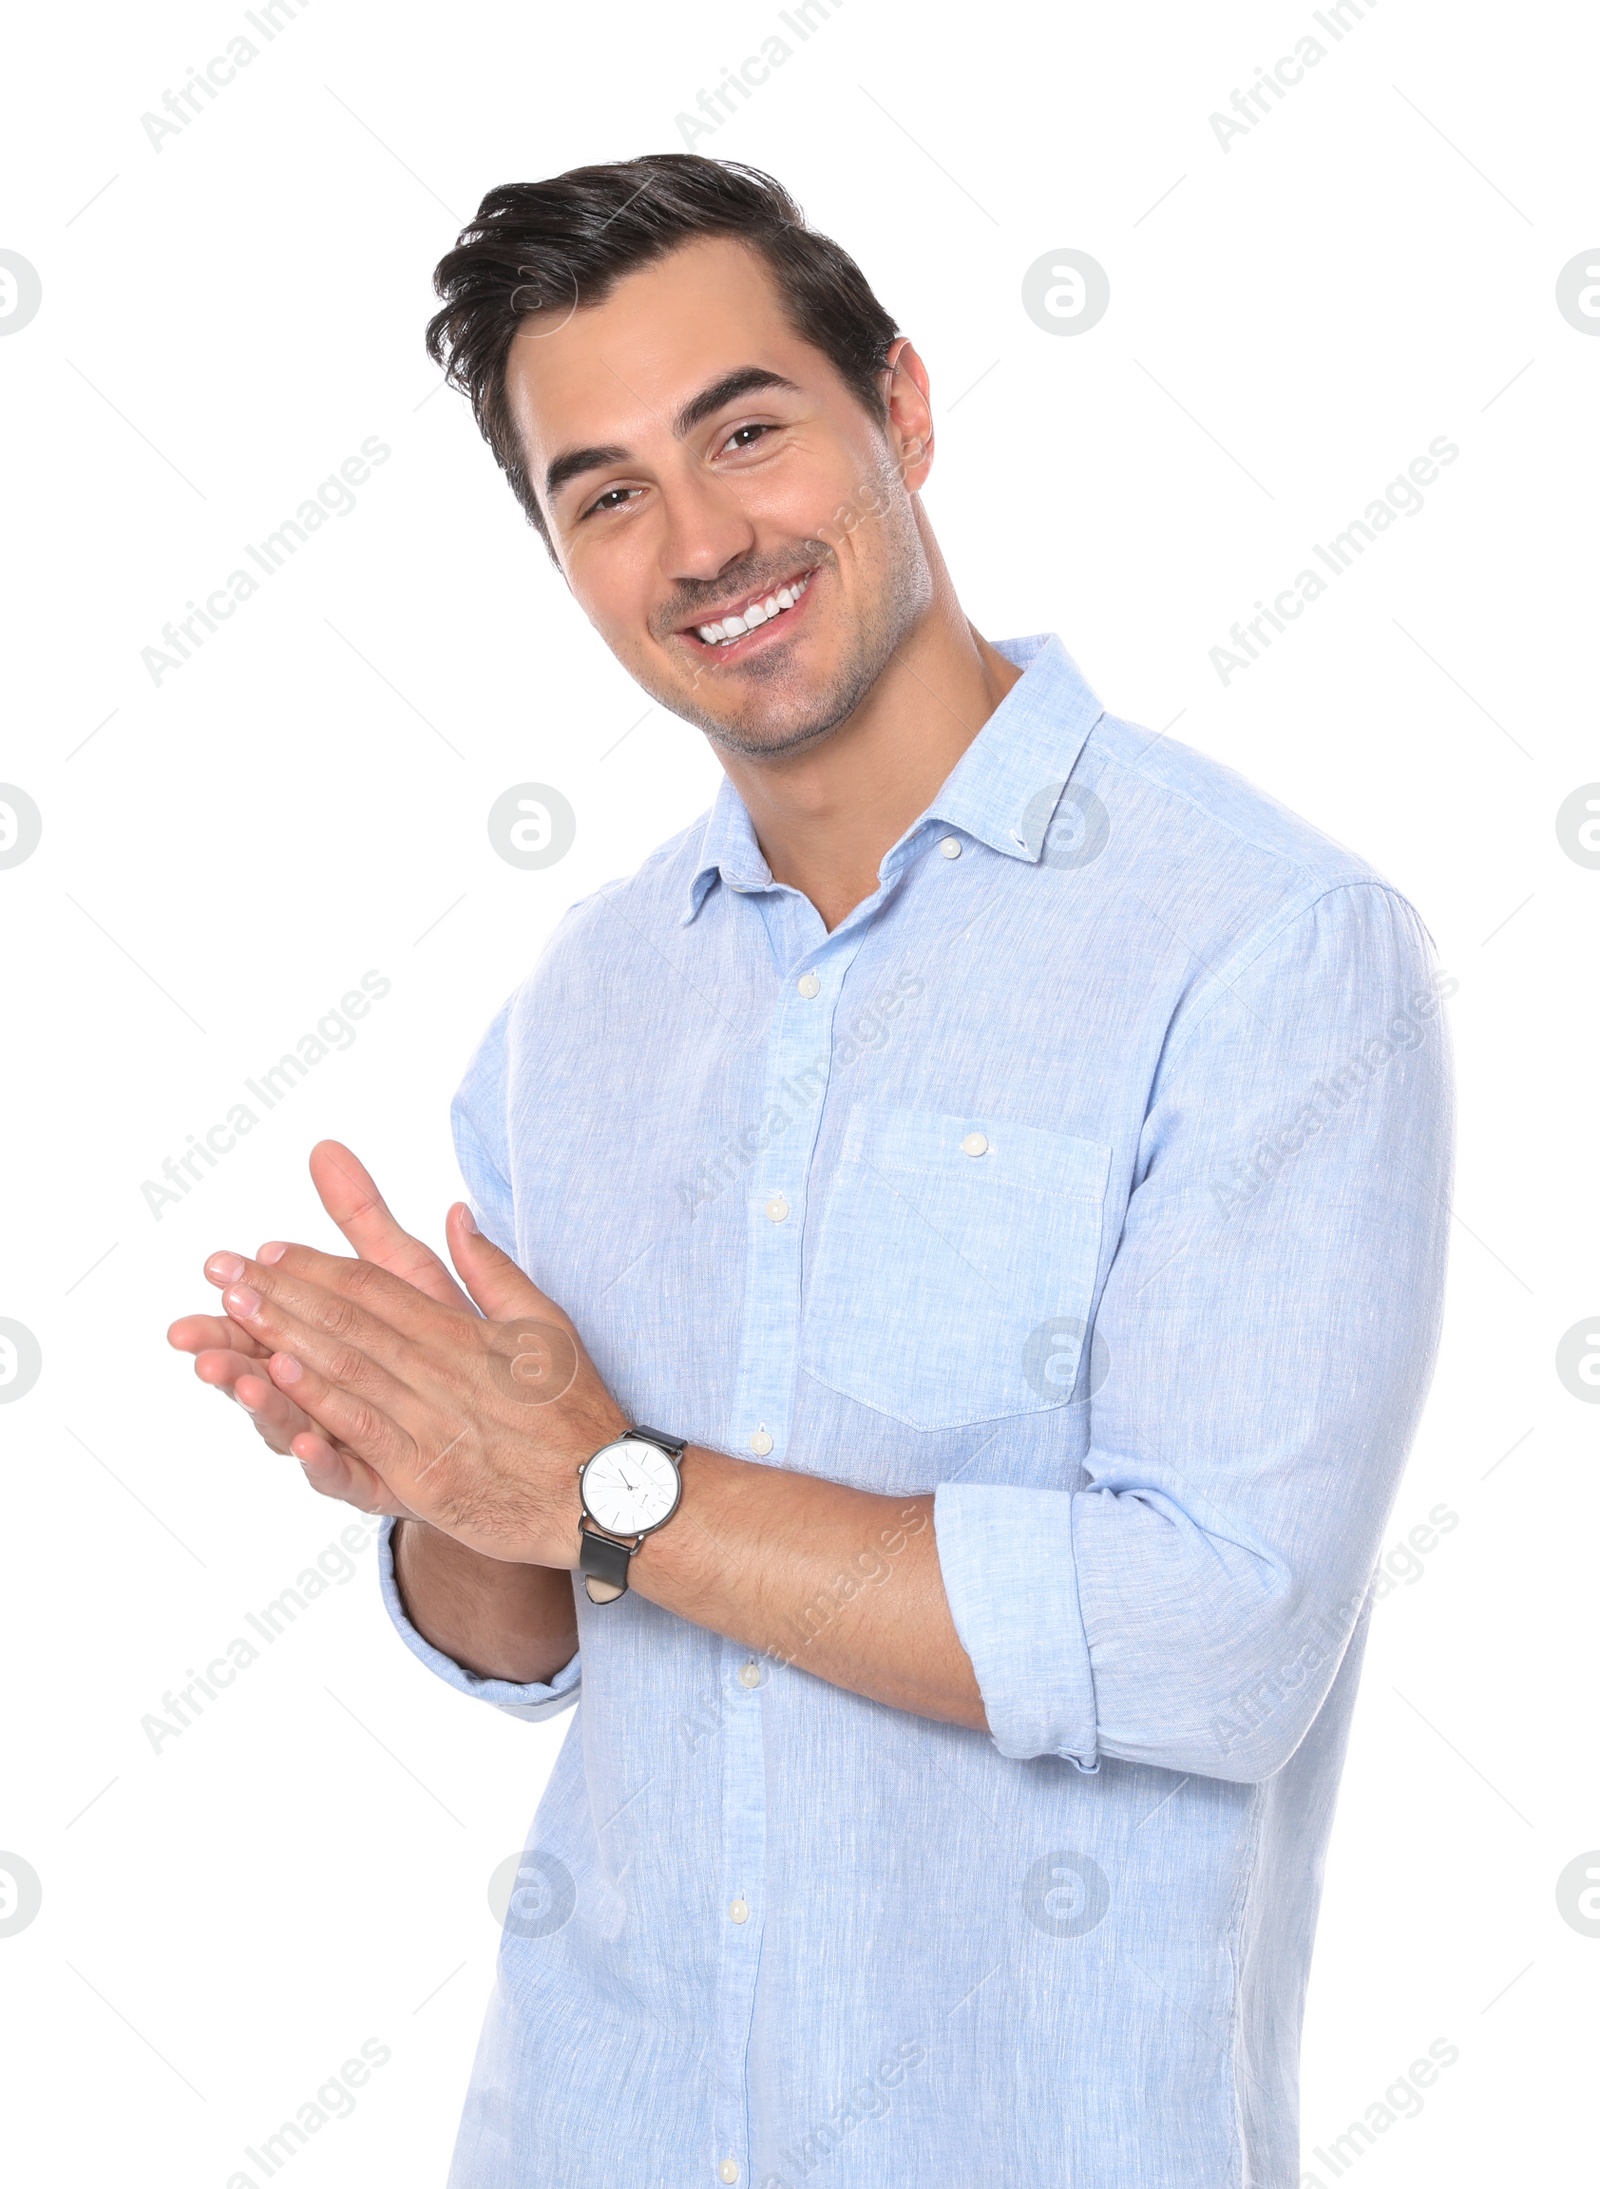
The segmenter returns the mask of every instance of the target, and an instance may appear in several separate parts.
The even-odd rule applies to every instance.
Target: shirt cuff
[[[935,1489],[934,1515],[936,1542],[946,1594],[959,1638],[972,1662],[994,1742],[1001,1755],[1021,1761],[1050,1753],[1071,1760],[1083,1772],[1098,1772],[1097,1725],[1089,1651],[1080,1613],[1072,1532],[1073,1492],[949,1481]]]
[[[406,1616],[395,1575],[392,1540],[396,1517],[388,1515],[383,1521],[377,1547],[378,1570],[385,1608],[404,1642],[428,1669],[461,1693],[495,1706],[509,1715],[531,1721],[553,1716],[577,1701],[580,1682],[580,1654],[576,1654],[547,1682],[520,1683],[472,1674],[426,1640]]]

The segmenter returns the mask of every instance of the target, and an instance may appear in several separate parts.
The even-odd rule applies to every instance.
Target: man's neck
[[[722,764],[745,804],[773,878],[808,896],[830,932],[877,887],[881,858],[927,806],[1002,699],[1023,674],[975,630],[962,613],[942,570],[934,601],[850,719],[813,749],[767,762],[725,752]]]

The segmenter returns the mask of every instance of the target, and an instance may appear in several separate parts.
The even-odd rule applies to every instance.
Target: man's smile
[[[742,655],[750,650],[749,641],[776,623],[791,629],[815,573],[814,569],[793,574],[780,584],[750,593],[710,613],[703,612],[679,628],[679,634],[698,649]]]

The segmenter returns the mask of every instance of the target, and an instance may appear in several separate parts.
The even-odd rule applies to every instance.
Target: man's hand
[[[268,1350],[227,1317],[197,1314],[181,1318],[168,1328],[168,1341],[175,1349],[193,1354],[199,1379],[240,1403],[271,1450],[297,1457],[318,1491],[369,1512],[404,1514],[405,1509],[357,1454],[321,1433],[307,1414],[272,1384],[265,1367]],[[431,1298],[473,1313],[472,1303],[435,1252],[400,1227],[364,1166],[349,1149],[332,1140],[318,1143],[310,1155],[311,1177],[326,1210],[360,1257],[419,1288]]]
[[[627,1426],[566,1316],[477,1230],[465,1206],[457,1203],[446,1222],[451,1254],[471,1296],[445,1300],[372,1261],[331,1257],[304,1246],[270,1243],[253,1262],[227,1252],[210,1257],[205,1272],[222,1290],[228,1318],[290,1414],[307,1416],[311,1428],[290,1434],[289,1447],[314,1476],[325,1463],[313,1446],[324,1443],[338,1467],[362,1467],[374,1486],[375,1508],[414,1515],[488,1558],[570,1569],[576,1564],[579,1509],[576,1476],[581,1461]]]
[[[308,1413],[276,1386],[267,1370],[270,1347],[228,1317],[194,1315],[175,1322],[167,1336],[176,1349],[193,1353],[199,1378],[240,1401],[272,1450],[293,1454],[316,1491],[371,1512],[395,1514],[407,1522],[394,1537],[395,1575],[406,1611],[424,1638],[478,1676],[522,1682],[547,1681],[578,1649],[574,1597],[569,1573],[485,1558],[426,1525],[361,1456],[336,1435],[325,1435]],[[400,1228],[360,1160],[338,1142],[324,1141],[312,1150],[309,1167],[322,1202],[361,1260],[466,1317],[477,1317],[473,1301],[430,1248]],[[513,1315],[527,1290],[519,1272],[510,1273],[519,1290],[505,1299]],[[484,1302],[494,1300],[494,1274],[488,1273]]]

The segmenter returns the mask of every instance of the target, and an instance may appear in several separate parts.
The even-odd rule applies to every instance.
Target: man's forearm
[[[646,1539],[632,1562],[631,1587],[676,1614],[834,1684],[916,1715],[986,1731],[987,1721],[974,1670],[956,1631],[942,1582],[933,1526],[933,1496],[891,1497],[690,1446],[683,1456],[683,1501],[668,1525]]]
[[[685,1452],[683,1501],[670,1524],[644,1541],[630,1568],[633,1591],[680,1616],[825,1680],[913,1714],[984,1730],[987,1723],[976,1678],[948,1611],[934,1537],[932,1495],[894,1498],[692,1447]],[[544,1682],[567,1663],[578,1647],[573,1575],[566,1570],[488,1558],[423,1523],[408,1519],[394,1529],[395,1576],[411,1623],[438,1649],[478,1676]]]
[[[572,1575],[568,1571],[489,1558],[418,1520],[400,1520],[393,1531],[394,1573],[408,1618],[426,1640],[470,1673],[519,1683],[546,1682],[577,1652],[578,1642]]]

